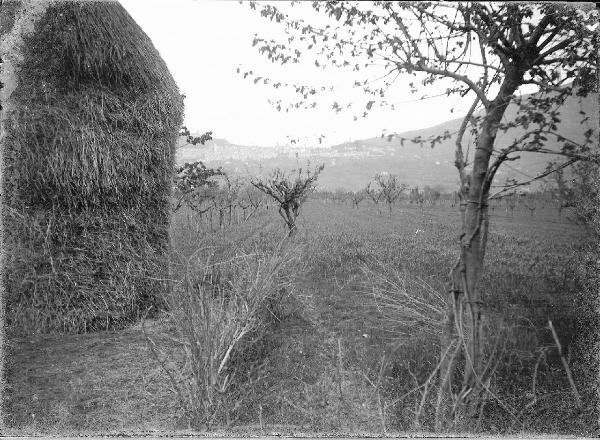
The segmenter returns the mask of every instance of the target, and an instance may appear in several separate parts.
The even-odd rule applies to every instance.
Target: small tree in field
[[[419,186],[415,186],[417,187],[412,188],[409,195],[410,202],[416,204],[422,208],[425,200],[423,191],[419,190]]]
[[[513,191],[504,197],[506,209],[507,214],[508,213],[510,212],[510,217],[514,219],[514,211],[516,207],[518,199],[518,194],[514,191]]]
[[[551,188],[551,193],[557,207],[559,220],[562,216],[562,212],[564,208],[569,208],[574,206],[574,194],[572,185],[570,185],[565,176],[565,172],[564,168],[559,169],[550,176],[553,184]]]
[[[359,204],[364,200],[367,195],[364,189],[360,191],[354,191],[350,194],[353,208],[359,209]]]
[[[530,213],[530,217],[533,217],[535,212],[537,208],[537,202],[535,198],[533,197],[527,197],[525,201],[524,202],[524,206],[528,209]]]
[[[324,165],[317,166],[312,172],[308,164],[304,172],[301,167],[288,173],[278,169],[273,170],[269,176],[265,178],[258,178],[251,181],[253,186],[275,200],[278,205],[278,212],[284,220],[289,230],[289,236],[294,235],[297,229],[296,224],[296,220],[300,212],[300,208],[306,200],[308,196],[315,188],[317,179],[324,168]]]
[[[265,194],[252,185],[250,184],[245,186],[240,199],[238,203],[243,212],[243,220],[248,221],[252,216],[256,214],[261,207],[265,201]]]
[[[375,187],[374,188],[373,182],[368,182],[366,189],[365,187],[365,192],[374,203],[380,216],[382,215],[382,212],[379,204],[383,199],[383,195],[380,189]]]
[[[440,191],[434,188],[428,187],[430,186],[425,186],[423,190],[424,195],[424,199],[426,200],[428,204],[433,206],[434,205],[440,200],[441,195]]]
[[[338,188],[333,192],[334,200],[342,204],[346,201],[349,195],[347,191],[342,188]]]
[[[391,217],[392,211],[392,207],[394,203],[398,198],[408,187],[408,185],[399,182],[398,176],[391,174],[384,174],[382,173],[375,176],[375,183],[379,186],[379,190],[384,201],[387,205]]]

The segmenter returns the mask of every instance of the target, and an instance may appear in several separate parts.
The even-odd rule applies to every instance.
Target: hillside
[[[320,178],[320,187],[329,189],[342,188],[354,190],[364,187],[377,173],[385,171],[399,175],[402,180],[411,185],[442,187],[446,190],[454,190],[457,182],[457,173],[453,163],[455,135],[432,148],[426,144],[422,146],[408,142],[401,144],[400,140],[376,137],[344,143],[327,148],[304,149],[285,147],[236,146],[223,139],[217,139],[200,148],[187,146],[178,151],[178,162],[201,160],[212,166],[221,166],[230,171],[244,175],[253,175],[275,167],[291,168],[308,160],[312,163],[325,163],[326,167]],[[562,108],[559,131],[563,136],[578,141],[583,140],[583,132],[589,128],[598,129],[598,96],[594,95],[586,98],[570,98]],[[520,160],[502,166],[498,172],[496,179],[501,182],[507,178],[525,179],[542,171],[553,156],[530,153],[523,153]],[[400,133],[401,137],[410,138],[418,137],[425,138],[442,134],[446,131],[453,133],[457,131],[463,119],[458,118],[429,128]],[[518,128],[498,135],[497,148],[505,147],[525,132]],[[505,122],[514,119],[517,107],[513,105],[506,110]],[[591,119],[585,125],[580,124],[580,111],[584,111]],[[470,136],[466,135],[465,145],[470,147]],[[548,148],[559,147],[549,143]]]

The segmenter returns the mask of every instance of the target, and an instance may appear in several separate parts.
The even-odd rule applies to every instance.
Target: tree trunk
[[[290,207],[286,205],[280,206],[278,211],[281,216],[284,220],[289,231],[288,234],[288,238],[294,235],[296,231],[295,216]]]
[[[451,421],[449,406],[452,394],[451,385],[452,376],[455,374],[454,357],[449,355],[454,344],[460,344],[465,361],[461,390],[456,399],[454,417],[455,426],[460,430],[469,430],[475,427],[485,392],[483,383],[485,371],[484,346],[486,341],[483,326],[485,307],[482,293],[479,287],[483,266],[488,226],[488,212],[487,201],[493,175],[489,175],[489,164],[499,124],[512,95],[519,85],[519,72],[511,72],[506,78],[500,89],[498,96],[491,102],[482,125],[477,141],[472,170],[468,180],[468,190],[463,186],[461,191],[465,199],[461,204],[462,232],[460,240],[461,251],[459,261],[450,274],[450,297],[448,301],[444,333],[441,338],[442,352],[440,358],[440,388],[438,396],[438,407],[436,411],[436,429],[441,430],[446,429]],[[463,329],[469,329],[470,335],[461,334]],[[463,303],[466,317],[463,318]]]
[[[518,85],[509,80],[504,83],[497,98],[493,101],[484,122],[478,139],[470,181],[461,245],[462,249],[461,256],[463,267],[463,286],[464,300],[471,330],[471,334],[466,343],[466,362],[463,380],[463,390],[457,403],[457,415],[459,424],[465,427],[473,427],[479,412],[483,390],[484,352],[485,337],[483,328],[484,302],[479,286],[482,273],[487,237],[487,200],[492,176],[488,176],[488,168],[499,124],[511,97]]]
[[[295,222],[295,217],[289,208],[288,207],[285,211],[287,219],[287,223],[289,230],[289,234],[288,234],[290,237],[296,234],[297,228]]]

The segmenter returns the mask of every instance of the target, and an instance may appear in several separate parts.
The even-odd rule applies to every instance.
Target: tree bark
[[[495,170],[489,166],[499,125],[513,94],[519,86],[522,75],[520,71],[507,69],[507,75],[496,98],[490,102],[477,139],[471,174],[466,177],[464,166],[466,162],[462,154],[462,149],[457,145],[457,164],[461,178],[461,189],[459,195],[462,226],[459,260],[450,274],[446,319],[441,339],[440,376],[435,425],[436,431],[443,431],[451,425],[461,430],[474,428],[485,393],[484,379],[485,361],[484,350],[486,342],[483,325],[485,310],[484,298],[479,287],[483,267],[489,222],[487,201],[491,184]],[[452,380],[456,373],[455,362],[457,355],[461,350],[465,361],[461,390],[453,403]],[[469,329],[470,335],[465,335],[462,329]]]
[[[499,124],[514,92],[519,86],[519,72],[509,72],[500,89],[498,96],[491,102],[481,128],[477,142],[472,171],[470,176],[461,243],[462,288],[471,333],[469,338],[459,335],[466,342],[465,353],[465,368],[462,391],[459,396],[456,415],[459,426],[466,428],[473,427],[478,415],[483,393],[483,377],[485,365],[484,352],[485,337],[483,326],[483,318],[485,311],[484,299],[479,286],[482,274],[487,237],[488,219],[487,201],[489,194],[489,188],[493,176],[489,175],[489,165]]]

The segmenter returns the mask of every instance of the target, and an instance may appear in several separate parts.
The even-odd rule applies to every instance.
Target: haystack
[[[22,39],[16,86],[11,95],[12,106],[5,120],[3,191],[4,201],[6,310],[9,327],[28,332],[80,332],[121,327],[135,320],[151,306],[159,306],[167,272],[169,205],[176,139],[182,122],[183,100],[164,62],[150,40],[120,4],[113,2],[66,2],[49,2],[31,32]]]

